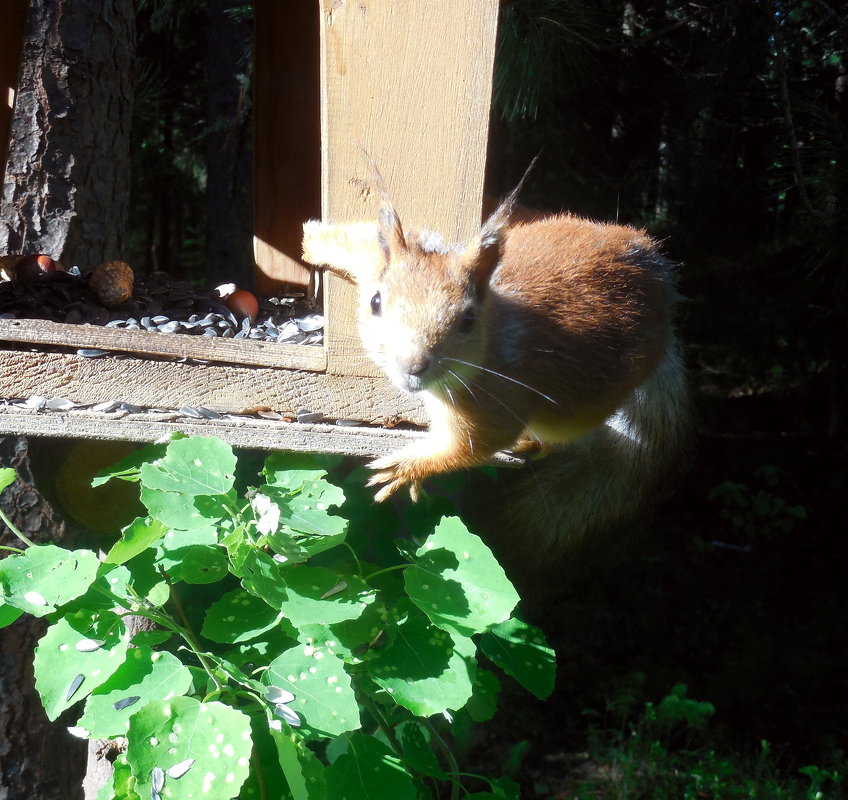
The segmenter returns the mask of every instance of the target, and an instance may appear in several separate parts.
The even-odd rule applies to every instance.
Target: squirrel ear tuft
[[[505,236],[516,201],[526,179],[539,157],[537,155],[531,162],[518,184],[507,194],[483,225],[479,235],[467,252],[466,265],[481,289],[491,276],[501,257]]]
[[[335,225],[312,219],[303,225],[303,258],[308,263],[326,267],[333,271],[348,275],[361,282],[383,266],[379,229],[372,223],[359,223]]]
[[[387,261],[400,257],[407,251],[407,247],[400,219],[395,209],[387,198],[382,198],[379,213],[379,231],[380,243]]]
[[[370,168],[372,184],[379,194],[380,202],[378,218],[379,222],[379,232],[386,261],[399,257],[406,252],[407,248],[400,219],[394,207],[382,176],[373,158],[366,153]]]
[[[532,161],[518,183],[503,199],[495,210],[489,217],[483,225],[480,236],[481,242],[484,246],[497,243],[509,223],[517,198],[530,172],[538,160],[539,154]]]

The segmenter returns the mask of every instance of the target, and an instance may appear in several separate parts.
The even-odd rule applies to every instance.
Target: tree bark
[[[83,796],[80,787],[85,768],[86,743],[70,736],[62,725],[49,722],[34,688],[33,653],[35,645],[47,627],[45,621],[24,616],[0,632],[0,786],[0,800],[72,800]],[[65,524],[47,503],[35,487],[30,469],[27,440],[18,436],[0,437],[0,467],[13,467],[19,477],[0,497],[4,509],[17,527],[36,543],[60,542],[66,534]],[[0,544],[21,546],[21,544],[0,521]]]
[[[132,68],[135,34],[133,0],[44,0],[32,4],[28,18],[0,212],[0,253],[44,252],[87,271],[105,260],[126,257],[129,192],[129,151],[132,107]]]

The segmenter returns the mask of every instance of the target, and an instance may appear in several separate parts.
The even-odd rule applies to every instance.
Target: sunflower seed
[[[194,763],[196,759],[190,758],[171,766],[166,772],[169,777],[176,780],[180,778],[187,773]]]
[[[93,639],[82,639],[75,645],[75,649],[80,652],[92,652],[100,648],[105,644],[105,640]]]
[[[117,701],[113,703],[113,707],[116,711],[120,711],[133,705],[140,700],[140,696],[129,696]]]
[[[65,700],[67,701],[70,700],[77,691],[83,682],[86,677],[82,674],[77,674],[71,682],[67,691]]]
[[[73,402],[63,398],[51,398],[46,401],[45,407],[50,410],[59,411],[69,410],[77,405]]]

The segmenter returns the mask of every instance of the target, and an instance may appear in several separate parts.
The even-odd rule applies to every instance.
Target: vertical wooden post
[[[320,168],[318,91],[318,21],[316,9],[312,2],[281,2],[277,0],[254,0],[255,61],[253,101],[254,119],[254,174],[255,196],[254,225],[254,253],[257,267],[256,282],[258,291],[269,293],[275,282],[308,284],[310,273],[300,260],[303,222],[320,214]]]
[[[18,80],[19,65],[21,57],[28,0],[4,0],[0,9],[0,174],[5,171],[11,120]]]
[[[498,0],[430,0],[425,3],[400,3],[395,0],[321,0],[321,72],[322,216],[325,221],[340,222],[375,218],[376,206],[368,185],[368,169],[363,150],[375,158],[403,222],[435,229],[454,242],[470,239],[480,223],[498,7]],[[374,374],[359,346],[356,334],[354,287],[346,280],[327,274],[325,288],[326,323],[325,336],[329,373],[352,375]]]

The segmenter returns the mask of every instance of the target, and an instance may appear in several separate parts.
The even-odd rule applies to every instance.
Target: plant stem
[[[364,691],[359,691],[359,699],[362,704],[369,712],[385,735],[390,745],[397,755],[402,757],[403,752],[394,730],[389,724],[376,704]]]
[[[366,576],[366,580],[370,581],[372,579],[377,576],[394,571],[406,569],[411,564],[399,564],[391,567],[387,567],[383,569],[378,570]]]
[[[13,552],[17,554],[22,554],[26,551],[19,548],[8,546],[0,546],[0,550],[8,551]]]
[[[170,589],[170,596],[173,602],[178,615],[183,624],[180,632],[188,645],[214,683],[218,691],[223,691],[224,687],[220,682],[213,670],[205,655],[200,650],[199,644],[196,640],[189,621],[176,591],[166,572],[160,568],[160,571],[168,585]]]
[[[459,766],[452,752],[442,737],[428,718],[420,718],[420,720],[428,730],[431,736],[442,753],[448,764],[452,782],[450,800],[458,800],[461,786],[459,779]]]
[[[14,535],[29,547],[33,547],[36,545],[23,534],[11,520],[2,508],[0,508],[0,518]]]
[[[346,541],[342,542],[342,543],[350,552],[356,564],[358,576],[362,576],[362,567],[359,559],[353,547]]]

